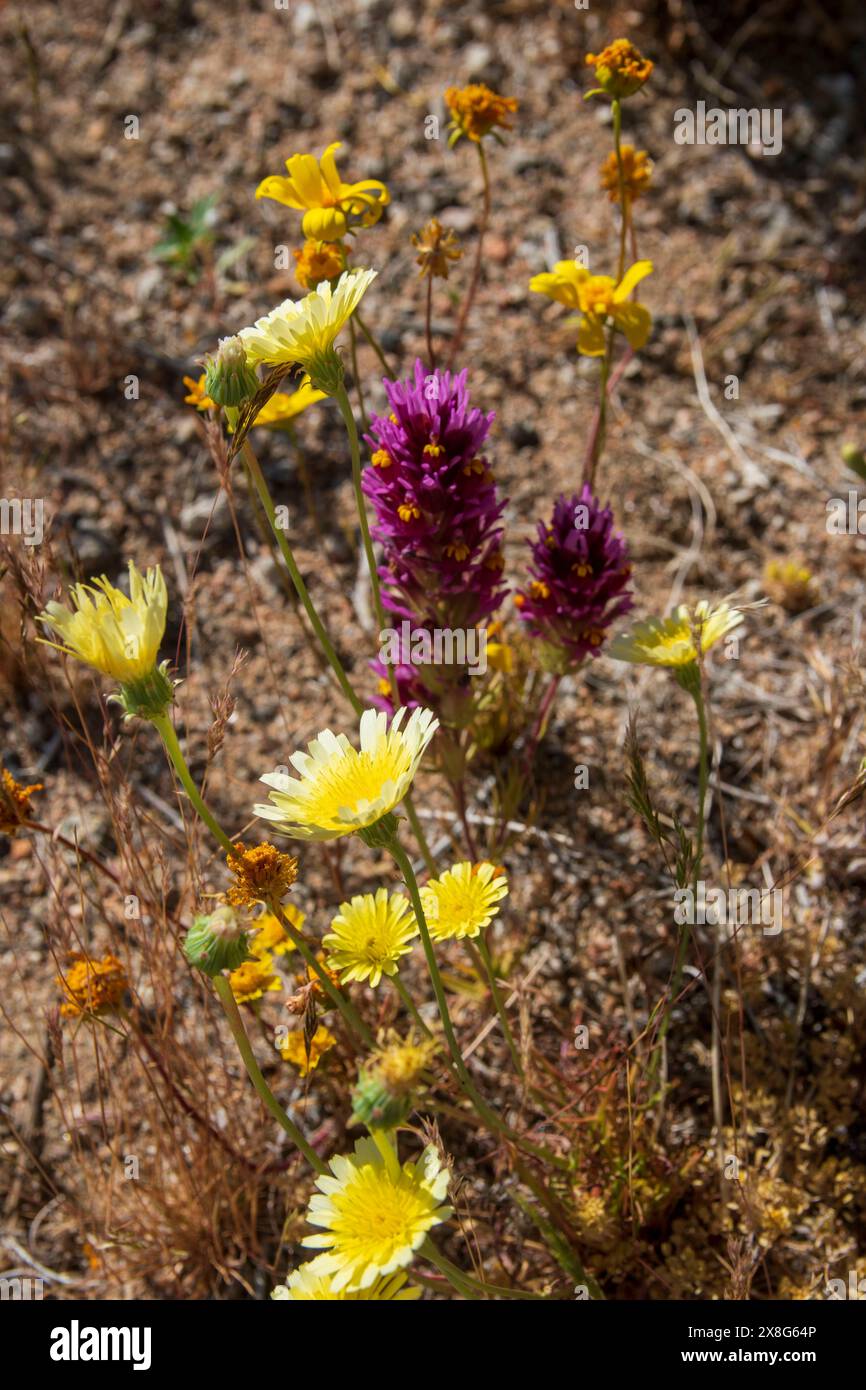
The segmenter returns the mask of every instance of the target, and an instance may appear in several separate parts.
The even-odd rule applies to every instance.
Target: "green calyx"
[[[127,720],[136,717],[151,719],[164,716],[173,701],[174,684],[168,675],[169,662],[165,661],[155,668],[147,675],[137,680],[124,683],[117,694],[109,698],[122,706]]]
[[[261,384],[252,367],[248,365],[245,348],[241,339],[237,336],[219,341],[217,355],[207,358],[205,366],[205,393],[217,404],[224,407],[236,408],[255,395]]]
[[[390,1090],[381,1078],[373,1072],[362,1069],[352,1095],[353,1111],[350,1123],[364,1124],[370,1132],[377,1129],[392,1129],[406,1120],[413,1107],[412,1099],[409,1094],[397,1094]]]
[[[314,356],[310,361],[305,364],[310,381],[313,387],[324,392],[330,396],[336,395],[343,384],[344,378],[344,370],[342,361],[332,345]]]
[[[370,826],[359,829],[357,833],[366,845],[370,848],[381,848],[390,849],[396,841],[398,832],[398,818],[393,812],[389,812],[379,820]]]
[[[189,963],[212,978],[226,970],[236,970],[250,955],[248,939],[242,923],[230,907],[223,906],[210,915],[197,917],[188,931],[183,944],[184,955]]]

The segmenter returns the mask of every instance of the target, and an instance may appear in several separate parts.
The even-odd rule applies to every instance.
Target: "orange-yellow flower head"
[[[630,301],[629,297],[639,282],[653,271],[652,261],[637,261],[625,274],[619,284],[611,277],[594,275],[574,261],[562,261],[557,263],[552,272],[536,275],[530,282],[530,289],[578,311],[580,315],[577,348],[582,355],[601,356],[605,350],[605,328],[609,321],[626,337],[630,347],[637,351],[646,345],[651,329],[651,315],[645,307]]]
[[[323,1025],[319,1025],[311,1039],[307,1040],[302,1029],[297,1029],[289,1032],[281,1043],[279,1049],[282,1059],[297,1067],[303,1077],[316,1068],[324,1054],[336,1045],[336,1037]]]
[[[56,977],[65,998],[60,1011],[64,1017],[77,1017],[83,1015],[102,1015],[118,1007],[128,986],[128,980],[123,965],[115,956],[108,954],[100,960],[91,959],[80,953],[74,953],[69,956],[66,972]]]
[[[264,953],[252,959],[245,961],[229,974],[229,981],[232,991],[237,1002],[251,1002],[262,997],[266,991],[278,991],[282,988],[280,977],[273,971],[273,959],[269,954]]]
[[[444,95],[451,117],[449,144],[453,145],[463,135],[478,144],[488,133],[496,133],[497,127],[508,131],[512,128],[508,118],[519,109],[517,99],[500,96],[484,84],[478,83],[461,88],[449,87]]]
[[[306,290],[312,290],[324,281],[332,281],[340,276],[346,265],[345,254],[341,244],[312,240],[308,239],[301,250],[294,250],[292,254],[296,262],[295,275],[300,285]]]
[[[286,161],[288,177],[277,175],[266,177],[256,189],[256,198],[265,197],[304,213],[302,224],[304,235],[313,241],[336,242],[342,240],[353,225],[370,226],[377,222],[390,199],[386,186],[378,180],[368,179],[352,184],[344,183],[336,169],[335,154],[341,143],[336,142],[328,146],[319,162],[312,154],[295,154]]]
[[[234,907],[253,907],[259,902],[275,901],[281,902],[297,879],[298,858],[279,850],[268,842],[247,849],[239,842],[227,857],[227,864],[235,879],[235,883],[226,893],[227,901]]]
[[[654,66],[628,39],[616,39],[598,54],[587,54],[586,64],[594,67],[596,79],[602,89],[614,99],[622,99],[634,94],[642,87],[651,75]]]
[[[22,825],[32,817],[30,799],[32,794],[42,790],[42,784],[33,784],[26,786],[19,784],[9,771],[4,766],[0,772],[0,833],[13,837]]]
[[[633,146],[626,144],[621,147],[622,173],[623,186],[627,202],[632,202],[648,190],[651,182],[653,163],[645,151],[636,151]],[[620,182],[619,167],[614,150],[600,166],[600,176],[603,189],[607,191],[610,202],[618,202],[620,198]]]

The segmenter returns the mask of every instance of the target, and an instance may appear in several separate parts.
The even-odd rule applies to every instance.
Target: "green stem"
[[[352,317],[363,335],[376,354],[387,375],[392,378],[393,372],[378,341],[366,325],[359,314],[356,310]]]
[[[366,1046],[372,1048],[375,1044],[371,1031],[347,996],[334,985],[326,969],[318,959],[282,908],[281,904],[275,900],[270,900],[267,905],[270,911],[276,916],[307,964],[314,972],[330,1000],[339,1011],[352,1031],[361,1039]]]
[[[417,812],[410,794],[406,794],[403,804],[428,872],[433,877],[436,873],[436,865]]]
[[[259,499],[263,507],[297,593],[313,629],[342,690],[357,715],[364,709],[351,684],[312,602],[295,560],[285,533],[277,523],[274,503],[257,459],[248,441],[244,441],[242,452]]]
[[[427,1036],[433,1038],[433,1033],[420,1014],[406,987],[399,974],[388,977],[410,1015]]]
[[[614,99],[612,103],[613,130],[618,176],[621,221],[618,272],[617,283],[622,280],[625,268],[626,242],[628,223],[628,216],[626,202],[625,176],[621,150],[621,105],[619,100]]]
[[[468,1298],[475,1299],[478,1293],[487,1296],[506,1299],[533,1300],[546,1299],[546,1295],[485,1283],[462,1271],[442,1254],[428,1237],[419,1250],[419,1254],[437,1268],[459,1293]]]
[[[317,1173],[323,1175],[328,1173],[327,1165],[312,1148],[274,1096],[263,1076],[254,1054],[241,1016],[228,979],[222,975],[217,975],[213,981],[216,992],[224,1008],[231,1031],[249,1076],[262,1101]]]
[[[340,410],[348,434],[351,452],[353,485],[367,564],[369,572],[376,621],[380,634],[385,627],[384,613],[382,605],[378,573],[361,482],[360,448],[358,434],[352,409],[344,385],[337,389],[334,398]]]
[[[497,983],[489,950],[485,937],[482,933],[478,939],[477,951],[469,937],[466,942],[477,969],[480,963],[487,978],[493,1000],[519,1079],[524,1080],[524,1071],[521,1058],[512,1033],[502,995]]]
[[[364,430],[369,430],[369,419],[366,410],[361,379],[358,366],[357,351],[357,337],[354,319],[350,319],[349,325],[350,329],[350,335],[352,370],[358,396],[359,407]]]
[[[151,721],[160,735],[180,781],[198,815],[225,850],[230,851],[234,849],[232,842],[212,815],[201,796],[193,780],[182,751],[172,722],[167,715],[152,716]]]

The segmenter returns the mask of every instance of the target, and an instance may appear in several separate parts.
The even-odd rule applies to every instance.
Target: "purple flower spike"
[[[609,507],[602,508],[586,483],[580,494],[556,499],[551,524],[538,523],[538,541],[529,543],[533,557],[529,567],[530,581],[514,598],[528,631],[546,644],[553,668],[562,672],[577,666],[587,657],[599,654],[611,624],[634,606],[628,583],[631,572],[628,562],[628,547],[621,533],[613,529],[613,514]]]
[[[416,360],[413,380],[402,383],[385,379],[384,384],[391,411],[390,418],[374,417],[366,440],[372,452],[371,466],[364,471],[363,488],[375,511],[373,534],[384,548],[384,563],[380,569],[385,606],[394,614],[428,626],[474,628],[496,611],[504,597],[500,518],[506,502],[498,500],[495,484],[482,449],[494,418],[469,405],[465,371],[453,376],[448,371],[428,371]]]

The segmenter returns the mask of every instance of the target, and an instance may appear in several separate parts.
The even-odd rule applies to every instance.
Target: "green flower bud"
[[[220,340],[216,356],[207,358],[205,365],[205,392],[217,404],[224,407],[238,407],[255,395],[261,384],[252,367],[248,365],[246,351],[241,339],[237,336]]]
[[[188,931],[183,946],[184,953],[188,962],[212,978],[223,971],[237,969],[250,955],[248,940],[243,924],[231,907],[223,906],[207,916],[197,917]]]
[[[391,1129],[405,1121],[413,1107],[411,1094],[398,1094],[388,1088],[384,1080],[374,1072],[362,1069],[352,1095],[353,1109],[351,1123],[364,1124],[368,1130],[379,1129]]]
[[[845,443],[842,448],[841,453],[843,460],[848,467],[862,479],[866,480],[866,458],[861,450],[851,443]]]
[[[166,660],[145,676],[135,680],[123,682],[118,693],[108,698],[121,705],[125,713],[124,717],[128,720],[136,716],[147,719],[154,719],[165,715],[173,700],[174,685],[167,673],[169,664]]]

